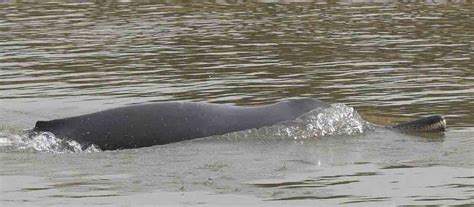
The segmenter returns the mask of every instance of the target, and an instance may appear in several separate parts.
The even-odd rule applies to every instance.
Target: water
[[[474,23],[472,1],[429,1],[421,2],[373,1],[261,2],[221,1],[172,1],[90,2],[86,1],[20,2],[7,0],[0,3],[0,198],[2,206],[41,205],[195,205],[220,206],[224,204],[269,206],[290,205],[387,205],[404,204],[427,205],[472,204],[474,199],[474,132],[474,74],[473,63]],[[344,115],[348,121],[331,128],[313,128],[311,115],[300,122],[180,143],[138,149],[103,152],[93,148],[80,152],[75,143],[59,143],[52,135],[44,134],[33,140],[26,139],[23,129],[31,129],[36,121],[71,116],[124,105],[173,100],[189,100],[244,105],[266,104],[292,97],[313,97],[335,104],[326,120],[335,120]],[[418,136],[401,134],[385,130],[360,130],[358,123],[364,122],[357,116],[347,116],[352,107],[367,121],[382,124],[390,124],[433,114],[442,114],[447,118],[448,130],[443,136]],[[323,135],[323,129],[335,129]]]

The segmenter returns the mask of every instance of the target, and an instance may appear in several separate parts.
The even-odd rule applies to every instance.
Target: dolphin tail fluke
[[[443,116],[438,115],[434,115],[432,116],[431,116],[412,121],[395,125],[391,126],[387,127],[393,129],[398,130],[404,132],[442,132],[446,130],[446,121]]]

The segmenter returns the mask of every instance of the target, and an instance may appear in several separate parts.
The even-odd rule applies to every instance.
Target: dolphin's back
[[[198,138],[272,125],[283,122],[292,120],[314,109],[321,107],[329,107],[326,103],[313,99],[296,99],[263,106],[245,107],[217,104],[186,102],[169,102],[138,105],[116,108],[84,115],[48,121],[37,121],[34,131],[49,131],[59,138],[71,139],[83,144],[94,144],[105,150],[145,147],[154,145],[163,144]]]

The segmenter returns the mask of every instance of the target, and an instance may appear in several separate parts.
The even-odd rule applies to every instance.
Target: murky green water
[[[50,153],[27,149],[20,149],[1,143],[0,181],[2,206],[83,204],[94,205],[204,205],[219,206],[225,204],[270,206],[281,205],[325,205],[464,204],[473,203],[474,181],[474,118],[474,7],[471,1],[434,1],[408,3],[395,1],[326,1],[297,3],[265,1],[257,2],[224,1],[210,2],[175,1],[89,2],[22,3],[7,0],[0,4],[0,136],[1,140],[15,140],[23,129],[32,127],[36,121],[70,116],[128,104],[176,100],[186,100],[248,105],[268,103],[294,97],[311,97],[334,103],[343,103],[354,108],[369,121],[385,124],[436,114],[445,115],[449,129],[443,137],[429,138],[399,134],[387,131],[366,132],[354,135],[338,135],[307,139],[275,139],[271,133],[253,132],[140,149],[87,153]]]

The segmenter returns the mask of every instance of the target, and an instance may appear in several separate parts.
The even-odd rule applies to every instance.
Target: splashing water
[[[316,136],[335,135],[344,134],[349,135],[363,133],[364,129],[367,125],[366,121],[362,119],[355,109],[347,106],[343,104],[332,104],[330,108],[325,109],[318,113],[311,112],[300,117],[305,124],[306,129],[302,131],[311,132],[312,136]]]
[[[256,138],[260,139],[264,138],[279,139],[286,139],[290,138],[296,140],[300,140],[331,135],[351,135],[363,133],[365,129],[370,128],[370,126],[367,121],[363,120],[354,108],[338,103],[336,104],[332,104],[331,107],[325,108],[319,108],[305,114],[293,121],[286,122],[272,126],[232,133],[225,135],[226,138],[236,139]]]
[[[364,129],[367,124],[366,120],[363,120],[354,108],[339,103],[337,104],[332,104],[331,107],[323,109],[317,109],[305,114],[297,119],[297,120],[285,123],[278,127],[278,131],[277,135],[281,136],[290,137],[294,139],[306,139],[314,137],[320,137],[330,135],[350,135],[363,133]]]
[[[96,146],[92,145],[84,149],[82,145],[75,141],[69,140],[65,140],[57,138],[52,133],[48,132],[29,132],[22,134],[15,134],[0,132],[0,147],[12,147],[16,150],[29,150],[41,152],[62,153],[79,153],[83,152],[88,153],[101,151]]]

